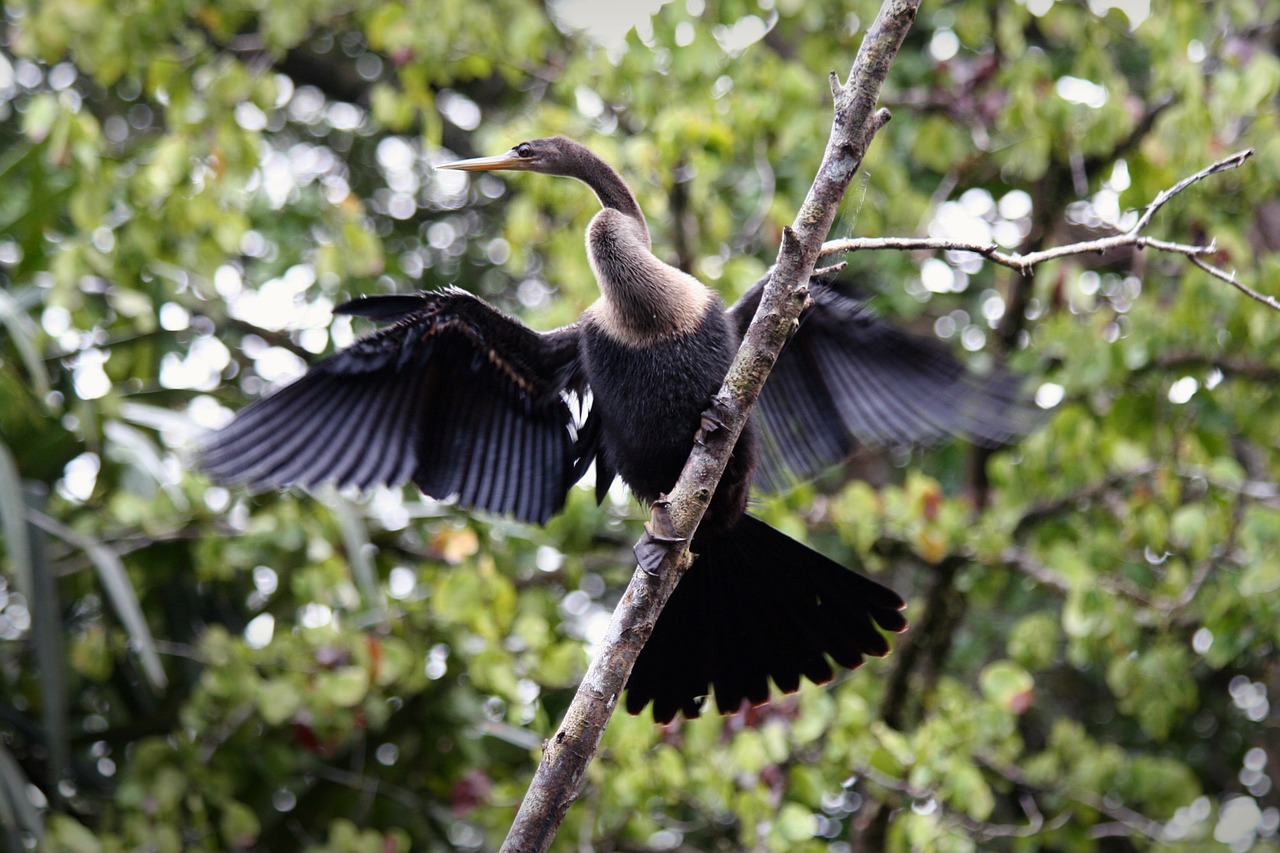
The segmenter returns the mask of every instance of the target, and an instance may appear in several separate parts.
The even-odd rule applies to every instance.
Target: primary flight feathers
[[[364,488],[413,480],[426,494],[442,498],[456,496],[461,505],[542,524],[560,509],[576,476],[572,415],[563,393],[574,378],[575,336],[572,332],[536,333],[461,290],[450,289],[433,294],[365,298],[339,307],[337,311],[396,322],[311,368],[300,380],[248,407],[205,446],[202,462],[213,477],[257,489],[294,485],[313,487],[328,483]]]

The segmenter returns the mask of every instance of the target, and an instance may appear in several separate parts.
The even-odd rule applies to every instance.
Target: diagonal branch
[[[502,849],[506,853],[540,853],[547,849],[579,789],[639,652],[688,563],[688,544],[707,506],[766,377],[796,322],[808,296],[805,288],[846,191],[875,133],[889,120],[888,111],[875,109],[880,90],[918,9],[919,0],[886,0],[863,40],[847,83],[831,76],[836,111],[823,162],[793,225],[785,230],[774,273],[724,383],[714,399],[682,475],[668,498],[656,502],[636,552],[658,558],[635,572],[611,620],[602,649],[591,664],[557,733],[546,742],[542,759]]]
[[[1113,797],[1103,797],[1091,791],[1060,787],[1053,788],[1035,785],[1019,768],[987,756],[977,756],[978,762],[989,770],[1022,789],[1031,792],[1041,792],[1074,801],[1111,819],[1111,824],[1095,824],[1090,829],[1090,837],[1098,838],[1119,834],[1123,835],[1138,834],[1153,841],[1160,842],[1166,838],[1165,826],[1158,821],[1134,810]],[[1116,829],[1123,830],[1117,834]]]
[[[1145,229],[1159,209],[1175,196],[1191,186],[1215,174],[1239,167],[1254,153],[1252,149],[1245,149],[1220,160],[1201,170],[1181,180],[1171,187],[1159,193],[1146,209],[1138,221],[1129,233],[1138,233]]]
[[[1133,227],[1123,233],[1051,248],[1031,253],[1005,252],[995,243],[978,243],[937,238],[849,238],[823,243],[821,256],[859,251],[888,250],[909,250],[957,251],[978,254],[995,263],[1029,275],[1038,264],[1064,257],[1088,254],[1101,254],[1118,248],[1151,249],[1186,256],[1191,263],[1213,276],[1232,285],[1248,296],[1280,312],[1280,300],[1255,291],[1238,281],[1234,272],[1227,273],[1203,260],[1217,251],[1216,245],[1187,244],[1158,239],[1144,234],[1156,212],[1177,195],[1193,185],[1213,175],[1242,166],[1254,153],[1252,149],[1245,149],[1210,165],[1160,192],[1146,208]]]
[[[1229,273],[1204,261],[1202,258],[1193,256],[1189,258],[1193,264],[1211,275],[1233,286],[1249,297],[1275,310],[1280,311],[1280,301],[1275,298],[1258,292],[1238,281],[1234,271]]]
[[[1070,807],[1065,808],[1051,820],[1046,819],[1031,793],[1023,791],[1018,798],[1021,807],[1028,820],[1026,825],[999,824],[976,819],[961,811],[945,810],[940,817],[942,822],[952,824],[977,841],[988,842],[998,838],[1036,837],[1043,832],[1051,832],[1067,824],[1075,815]],[[883,788],[918,802],[945,803],[948,798],[942,790],[914,785],[905,780],[899,780],[870,766],[856,767],[854,773]]]

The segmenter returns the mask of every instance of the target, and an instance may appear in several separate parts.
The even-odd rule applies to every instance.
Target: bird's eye
[[[532,146],[528,143],[522,143],[517,146],[515,150],[518,156],[522,158],[529,158],[533,156],[533,151]]]

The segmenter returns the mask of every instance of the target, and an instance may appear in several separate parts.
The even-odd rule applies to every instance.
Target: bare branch
[[[1280,311],[1280,302],[1275,298],[1258,292],[1238,281],[1235,272],[1228,273],[1216,267],[1209,264],[1198,257],[1191,257],[1191,262],[1198,267],[1213,276],[1232,285],[1247,296],[1275,310]]]
[[[1256,361],[1251,361],[1236,357],[1212,355],[1191,350],[1171,350],[1156,355],[1148,364],[1136,369],[1134,373],[1146,370],[1170,371],[1186,368],[1193,368],[1220,371],[1224,378],[1239,378],[1251,381],[1275,384],[1280,382],[1280,368]]]
[[[1255,152],[1251,149],[1245,149],[1218,161],[1196,173],[1183,179],[1171,187],[1158,194],[1129,233],[1139,233],[1149,224],[1156,212],[1175,196],[1196,183],[1218,173],[1240,167]]]
[[[757,312],[701,430],[683,473],[667,499],[655,502],[636,553],[645,553],[647,570],[637,569],[611,620],[602,649],[591,664],[559,729],[546,743],[542,760],[501,850],[505,853],[540,853],[547,849],[579,789],[635,662],[661,611],[688,563],[688,544],[713,494],[751,408],[808,297],[805,289],[838,208],[876,130],[888,119],[887,111],[875,112],[880,89],[917,12],[919,0],[886,0],[862,42],[847,84],[833,78],[835,109],[831,135],[816,177],[792,227],[785,229],[777,263]]]
[[[1041,585],[1053,590],[1060,595],[1067,595],[1070,591],[1070,582],[1066,577],[1035,559],[1026,550],[1010,547],[1000,556],[1006,566],[1014,569],[1031,578]]]
[[[958,251],[978,254],[996,263],[1016,270],[1025,275],[1030,273],[1037,264],[1063,257],[1086,254],[1101,254],[1117,248],[1130,247],[1139,249],[1150,248],[1185,255],[1193,258],[1217,252],[1215,245],[1202,246],[1170,242],[1129,232],[1052,248],[1033,253],[1004,252],[994,243],[975,243],[937,238],[850,238],[824,243],[821,256],[847,252],[885,250],[910,251],[915,250]]]
[[[1054,795],[1072,800],[1110,818],[1112,823],[1095,825],[1091,829],[1091,836],[1095,838],[1117,834],[1113,831],[1122,827],[1125,831],[1118,834],[1127,835],[1136,833],[1156,842],[1165,841],[1165,825],[1134,810],[1091,791],[1044,787],[1034,784],[1017,767],[982,756],[976,756],[975,760],[990,771],[1023,789]]]
[[[1253,153],[1253,149],[1246,149],[1216,162],[1160,192],[1147,207],[1134,226],[1126,232],[1093,240],[1079,242],[1026,254],[1004,251],[995,243],[977,243],[936,238],[852,238],[826,242],[822,247],[821,256],[859,251],[893,250],[900,251],[920,250],[969,252],[980,255],[995,263],[1029,275],[1038,264],[1064,257],[1088,254],[1102,254],[1120,248],[1151,249],[1185,256],[1196,266],[1235,287],[1248,296],[1280,312],[1280,300],[1255,291],[1238,281],[1234,272],[1228,273],[1202,260],[1217,251],[1216,244],[1198,245],[1166,241],[1143,234],[1157,211],[1180,192],[1212,175],[1241,166]]]
[[[1020,572],[1060,595],[1068,596],[1073,586],[1069,579],[1038,560],[1027,551],[1017,547],[1010,547],[1002,553],[1001,558],[1005,566]],[[1119,598],[1127,600],[1144,609],[1139,612],[1149,614],[1146,618],[1139,617],[1139,622],[1149,622],[1152,614],[1167,615],[1170,609],[1167,601],[1157,600],[1127,580],[1116,576],[1098,574],[1091,579],[1092,583]]]
[[[1096,482],[1030,508],[1016,523],[1011,533],[1013,539],[1020,539],[1037,525],[1084,503],[1106,500],[1111,493],[1160,476],[1171,476],[1234,496],[1231,528],[1226,540],[1213,548],[1203,559],[1196,561],[1187,584],[1177,595],[1152,596],[1123,578],[1107,575],[1096,575],[1091,582],[1119,597],[1142,607],[1145,612],[1137,617],[1144,622],[1175,619],[1195,599],[1216,568],[1232,558],[1244,510],[1252,504],[1280,508],[1280,486],[1268,480],[1247,479],[1239,482],[1226,480],[1206,467],[1182,464],[1171,466],[1148,462],[1122,472],[1112,473]],[[1069,594],[1072,587],[1070,580],[1042,562],[1021,546],[1011,546],[1000,555],[1003,564],[1061,595]]]
[[[1242,499],[1274,508],[1280,508],[1280,485],[1270,480],[1248,479],[1237,482],[1223,478],[1204,466],[1185,464],[1171,466],[1148,461],[1107,475],[1101,479],[1061,496],[1043,502],[1029,508],[1017,522],[1011,532],[1014,539],[1020,538],[1037,524],[1087,502],[1104,498],[1111,492],[1154,477],[1172,475],[1182,480],[1199,481],[1217,490],[1238,496]]]
[[[1024,825],[999,824],[975,819],[966,814],[945,809],[941,811],[942,822],[957,826],[977,841],[988,841],[998,838],[1033,837],[1043,832],[1055,830],[1066,824],[1073,816],[1072,809],[1067,809],[1047,822],[1035,799],[1029,794],[1024,793],[1017,799],[1029,822]],[[918,801],[939,804],[946,802],[945,796],[937,790],[916,786],[907,781],[896,779],[869,766],[856,769],[855,773],[878,786]]]

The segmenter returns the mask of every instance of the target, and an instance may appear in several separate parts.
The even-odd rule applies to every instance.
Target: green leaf
[[[156,147],[145,174],[153,199],[159,202],[166,198],[180,181],[189,174],[190,169],[188,141],[184,136],[170,135],[163,138]]]
[[[1007,711],[1018,714],[1025,713],[1034,702],[1035,681],[1032,676],[1022,667],[1012,661],[1004,660],[987,665],[980,673],[979,680],[983,694],[990,701]]]
[[[979,821],[986,821],[995,809],[995,796],[977,767],[967,761],[957,760],[950,766],[946,783],[951,801],[959,808],[971,817]]]
[[[31,783],[2,740],[0,740],[0,825],[10,832],[15,837],[22,830],[29,832],[39,841],[43,835],[45,827],[41,815],[32,804],[27,790]]]
[[[292,718],[302,705],[302,696],[292,683],[277,679],[263,683],[257,695],[258,710],[264,721],[270,725],[277,726]]]
[[[234,800],[222,804],[222,813],[219,820],[219,828],[222,839],[227,843],[237,847],[250,847],[256,842],[261,832],[261,824],[255,812],[249,806]]]
[[[32,141],[37,143],[44,142],[49,135],[59,116],[60,112],[56,99],[51,93],[41,92],[31,99],[23,116],[23,133]]]
[[[1054,614],[1042,611],[1027,616],[1017,622],[1010,633],[1006,648],[1011,658],[1020,665],[1029,670],[1038,670],[1048,668],[1056,659],[1061,636],[1060,620]]]
[[[741,768],[742,772],[750,774],[758,774],[770,762],[762,735],[758,729],[747,729],[738,733],[731,746],[732,758],[735,766]]]
[[[378,121],[392,131],[403,132],[409,129],[415,117],[415,108],[410,100],[388,84],[378,84],[373,89],[370,97],[372,113]]]
[[[776,824],[776,831],[783,840],[794,843],[808,840],[814,836],[815,822],[813,812],[798,803],[790,802],[784,804],[779,812]]]
[[[6,290],[0,290],[0,320],[16,348],[24,366],[28,379],[33,385],[33,395],[43,403],[48,397],[51,389],[48,372],[36,341],[36,331],[29,317],[14,298]]]
[[[1170,528],[1173,538],[1180,546],[1187,547],[1202,543],[1209,532],[1208,518],[1205,509],[1198,505],[1188,505],[1177,508],[1170,521]]]
[[[6,443],[0,438],[0,523],[18,591],[29,601],[34,600],[33,570],[27,522],[24,511],[26,503],[23,492],[23,487],[16,463]]]
[[[915,757],[908,740],[903,734],[887,726],[880,719],[871,723],[870,732],[878,745],[871,753],[871,764],[878,770],[894,778],[902,778],[910,765],[914,763]]]
[[[358,666],[345,666],[335,670],[322,672],[316,678],[317,691],[328,701],[339,707],[353,707],[363,701],[369,690],[369,674],[365,668]]]
[[[122,561],[116,553],[96,540],[78,533],[43,513],[38,513],[32,518],[38,526],[84,552],[96,570],[107,596],[129,635],[131,646],[139,657],[144,672],[153,686],[161,690],[167,686],[167,677],[161,664],[156,644],[142,611],[138,597]]]
[[[104,847],[92,831],[68,815],[54,814],[49,821],[46,842],[59,853],[102,853]]]

